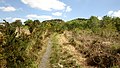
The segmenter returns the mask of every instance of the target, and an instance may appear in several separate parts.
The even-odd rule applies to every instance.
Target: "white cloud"
[[[109,11],[108,14],[109,16],[116,17],[120,17],[120,10],[116,11]]]
[[[21,20],[23,22],[27,21],[25,20],[27,19],[19,18],[12,18],[12,22],[16,20]]]
[[[9,20],[13,18],[11,17],[6,17],[5,20]]]
[[[0,10],[7,12],[17,11],[16,10],[15,8],[11,6],[6,6],[8,7],[0,7]]]
[[[57,16],[62,16],[62,13],[60,12],[54,12],[56,13],[52,13],[52,15]]]
[[[2,20],[3,19],[0,19],[0,23]]]
[[[108,14],[109,15],[113,14],[113,11],[109,11]]]
[[[101,20],[102,20],[102,17],[98,16],[98,19]]]
[[[71,9],[70,6],[67,6],[66,8],[66,12],[68,12],[72,11],[72,7]]]
[[[64,10],[66,6],[67,5],[59,0],[21,0],[23,3],[29,5],[30,7],[39,9],[48,11],[57,10]]]
[[[52,19],[52,16],[42,15],[40,16],[35,14],[32,14],[25,16],[30,19]]]

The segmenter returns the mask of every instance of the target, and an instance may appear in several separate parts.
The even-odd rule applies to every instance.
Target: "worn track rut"
[[[41,60],[39,68],[49,68],[49,59],[51,52],[52,44],[50,39],[49,38],[47,46],[46,51],[43,56]]]

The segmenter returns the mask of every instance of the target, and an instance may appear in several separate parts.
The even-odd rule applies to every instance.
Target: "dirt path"
[[[41,60],[39,68],[49,68],[49,56],[50,58],[52,44],[50,39],[49,38],[47,46],[46,51],[43,56]]]

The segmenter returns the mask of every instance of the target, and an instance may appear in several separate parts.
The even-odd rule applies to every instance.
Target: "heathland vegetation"
[[[120,18],[118,17],[114,17],[104,16],[101,21],[95,16],[91,16],[89,19],[81,18],[74,19],[66,22],[60,19],[44,20],[46,21],[41,22],[38,20],[33,20],[35,21],[28,19],[23,24],[20,20],[16,20],[15,22],[10,23],[3,19],[4,23],[0,23],[0,68],[39,68],[40,63],[44,53],[45,53],[46,47],[47,49],[48,42],[51,42],[52,47],[51,54],[48,61],[49,61],[49,67],[52,68],[95,68],[93,67],[100,68],[120,68]]]

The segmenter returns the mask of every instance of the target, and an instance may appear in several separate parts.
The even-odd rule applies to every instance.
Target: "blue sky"
[[[0,21],[2,21],[2,19],[6,19],[6,20],[11,22],[16,20],[17,19],[22,19],[20,20],[24,21],[28,19],[33,19],[33,20],[37,19],[41,21],[48,19],[60,18],[61,19],[65,20],[69,20],[80,17],[85,18],[90,18],[88,17],[95,15],[93,16],[98,16],[98,17],[100,20],[102,16],[107,15],[116,17],[120,17],[120,0],[0,0]]]

